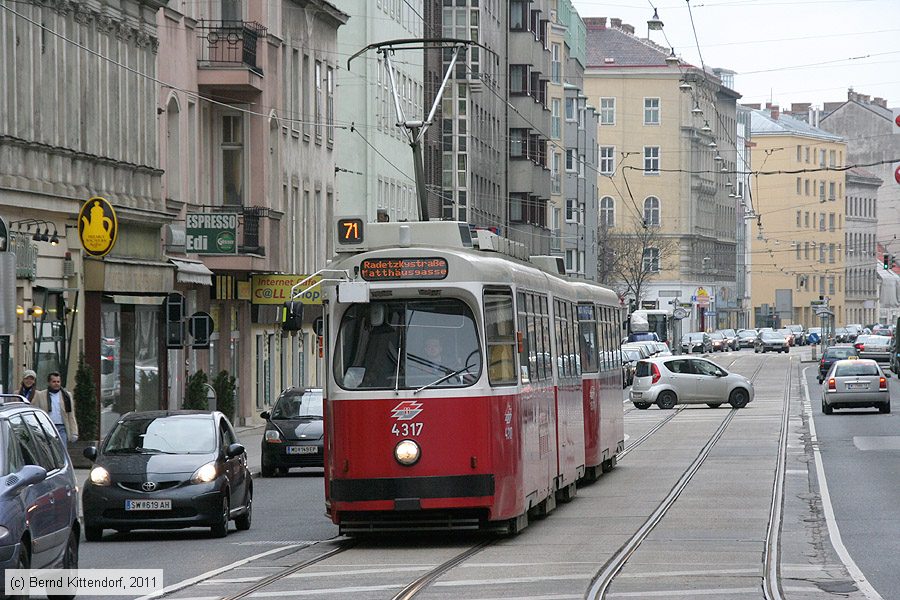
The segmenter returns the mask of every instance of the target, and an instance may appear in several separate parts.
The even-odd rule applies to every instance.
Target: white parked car
[[[744,376],[729,372],[710,360],[698,357],[650,357],[638,362],[632,387],[629,397],[636,408],[646,409],[654,403],[661,409],[671,409],[677,404],[706,404],[714,408],[726,402],[734,408],[742,408],[754,399],[754,389],[752,383]]]

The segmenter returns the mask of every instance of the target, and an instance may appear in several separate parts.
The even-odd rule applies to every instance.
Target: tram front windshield
[[[429,300],[411,299],[404,300],[379,301],[351,306],[343,316],[335,348],[334,371],[337,384],[346,389],[418,389],[424,387],[465,387],[473,384],[480,377],[482,360],[474,316],[466,304],[457,299],[441,299]]]

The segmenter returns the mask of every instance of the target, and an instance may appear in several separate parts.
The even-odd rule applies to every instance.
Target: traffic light
[[[185,331],[184,319],[186,308],[185,298],[180,293],[172,293],[167,296],[165,304],[166,316],[165,335],[166,333],[166,348],[171,349],[179,349],[184,345]]]
[[[883,258],[883,269],[888,271],[889,267],[889,255],[884,253]]]
[[[282,329],[285,331],[298,331],[302,329],[303,317],[303,304],[298,301],[289,301],[284,303],[282,314]]]

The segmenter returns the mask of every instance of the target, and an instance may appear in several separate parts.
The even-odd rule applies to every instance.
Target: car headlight
[[[408,466],[414,465],[420,459],[420,447],[414,440],[401,440],[396,446],[394,452],[395,458],[401,465]]]
[[[101,486],[106,486],[110,485],[111,481],[109,472],[103,467],[99,466],[95,466],[90,472],[90,480],[94,485]]]
[[[9,530],[5,527],[4,526],[0,526],[0,541],[2,541],[6,539],[10,534]]]
[[[191,483],[207,483],[212,481],[218,476],[218,471],[216,463],[214,461],[206,464],[197,469],[193,474],[191,478]]]
[[[279,443],[282,441],[279,430],[266,430],[264,438],[266,442],[273,443]]]

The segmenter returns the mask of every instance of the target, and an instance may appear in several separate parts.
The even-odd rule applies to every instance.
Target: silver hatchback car
[[[887,377],[875,360],[858,359],[856,360],[839,360],[834,363],[825,378],[822,401],[822,412],[827,415],[832,415],[835,408],[877,407],[881,413],[891,413],[890,395]]]
[[[733,408],[742,408],[755,398],[753,384],[744,376],[734,373],[730,373],[712,361],[697,357],[679,357],[670,356],[649,358],[638,362],[632,388],[629,397],[636,408],[647,409],[652,404],[656,404],[661,409],[671,409],[677,404],[706,404],[714,409],[727,401]]]

